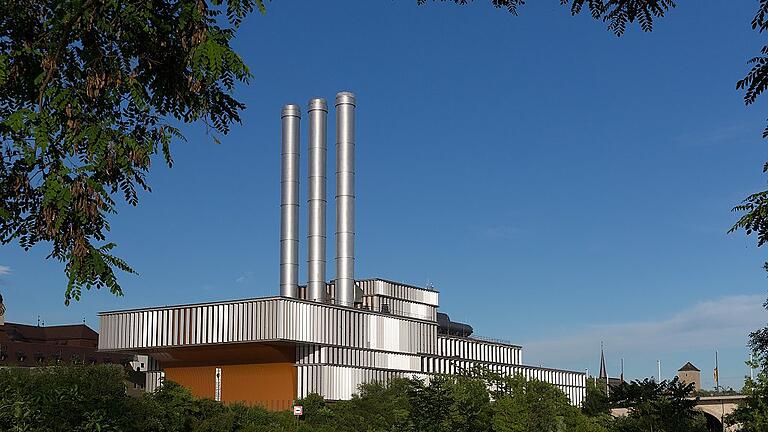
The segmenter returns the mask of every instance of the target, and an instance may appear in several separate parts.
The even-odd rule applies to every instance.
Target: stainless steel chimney
[[[339,92],[336,97],[336,170],[336,276],[335,287],[336,303],[345,306],[353,306],[355,301],[354,256],[354,238],[355,234],[354,225],[355,202],[354,179],[355,175],[354,162],[355,141],[354,136],[354,123],[355,95],[350,92]]]
[[[310,100],[308,109],[309,121],[309,163],[308,232],[307,236],[308,248],[307,269],[308,273],[307,286],[307,299],[313,301],[326,302],[326,215],[327,197],[326,182],[327,160],[327,107],[326,100],[322,98]]]
[[[300,107],[296,105],[287,105],[283,107],[281,118],[282,122],[281,181],[281,220],[280,243],[280,295],[284,297],[298,298],[298,259],[299,183],[299,141]]]

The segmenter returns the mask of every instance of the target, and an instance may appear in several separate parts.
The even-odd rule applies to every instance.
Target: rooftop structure
[[[677,371],[682,372],[701,372],[699,371],[701,370],[694,366],[691,362],[687,362],[687,363]]]

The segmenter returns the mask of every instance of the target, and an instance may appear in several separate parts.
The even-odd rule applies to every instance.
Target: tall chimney
[[[308,260],[307,299],[313,301],[326,302],[326,217],[327,195],[326,185],[327,157],[327,107],[326,100],[322,98],[310,100],[308,109],[309,121],[309,163],[308,232],[307,236],[308,246]]]
[[[283,107],[281,118],[282,122],[281,181],[281,220],[280,243],[280,295],[284,297],[298,298],[298,253],[299,183],[299,135],[300,109],[298,105],[287,105]]]
[[[354,256],[354,238],[355,234],[354,225],[355,202],[354,179],[355,174],[354,163],[354,152],[355,148],[354,125],[355,95],[350,92],[341,92],[337,94],[335,103],[337,112],[336,121],[336,214],[336,274],[335,291],[337,304],[345,306],[353,306],[355,301]]]

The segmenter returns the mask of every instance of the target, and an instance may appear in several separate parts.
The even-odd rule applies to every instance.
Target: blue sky
[[[736,217],[728,210],[748,193],[766,186],[760,168],[768,155],[760,134],[765,122],[764,101],[746,109],[734,84],[745,72],[745,60],[758,52],[764,41],[748,27],[757,2],[684,1],[648,35],[634,27],[619,39],[586,15],[572,18],[557,0],[530,2],[516,18],[482,0],[465,7],[439,3],[417,8],[414,1],[345,1],[327,2],[276,1],[246,21],[236,43],[256,78],[237,93],[249,105],[242,124],[216,146],[200,127],[185,127],[188,142],[174,145],[176,165],[170,170],[158,161],[150,177],[154,192],[142,195],[139,208],[123,206],[111,226],[120,254],[141,274],[121,277],[126,296],[118,299],[105,292],[87,292],[83,301],[64,308],[61,264],[44,260],[45,245],[26,253],[15,246],[0,246],[0,279],[10,321],[34,323],[40,314],[48,325],[85,321],[93,325],[100,310],[271,295],[278,293],[279,117],[281,106],[350,90],[357,93],[357,277],[383,277],[421,285],[432,282],[441,292],[441,308],[455,319],[471,322],[478,334],[524,343],[526,363],[580,370],[597,368],[600,340],[605,340],[610,372],[618,375],[619,358],[625,357],[627,377],[654,375],[659,358],[666,378],[689,359],[703,370],[704,386],[711,386],[715,348],[720,350],[723,383],[738,388],[745,373],[746,333],[768,321],[768,313],[760,308],[768,282],[760,266],[766,254],[741,234],[725,234]]]

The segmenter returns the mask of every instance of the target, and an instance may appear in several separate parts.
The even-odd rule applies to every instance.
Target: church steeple
[[[601,342],[601,351],[600,366],[599,379],[607,380],[608,378],[605,361],[604,353],[604,349],[603,342]]]

